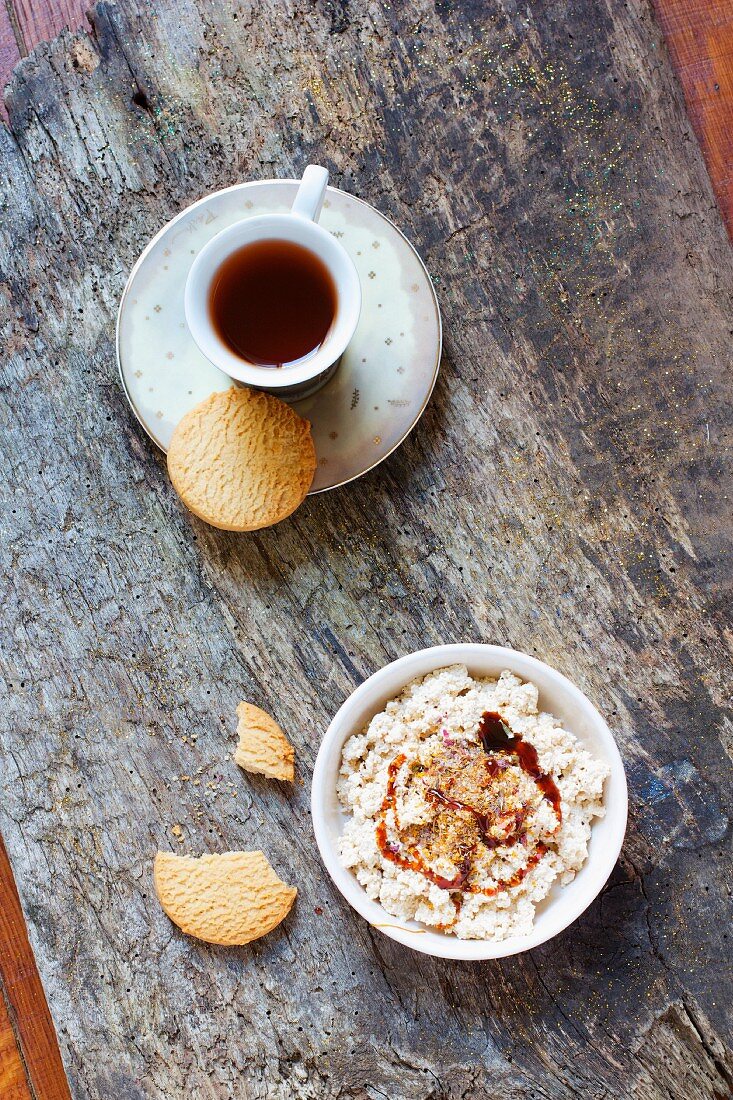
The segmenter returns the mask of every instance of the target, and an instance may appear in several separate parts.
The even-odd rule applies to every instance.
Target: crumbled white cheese
[[[548,893],[554,881],[568,883],[586,859],[593,818],[603,816],[603,784],[610,771],[607,765],[591,756],[552,715],[537,712],[538,688],[506,670],[498,679],[472,678],[464,665],[442,668],[408,685],[397,699],[391,700],[362,733],[353,736],[344,744],[338,789],[339,800],[350,816],[339,842],[343,866],[351,869],[370,897],[378,900],[389,914],[405,920],[414,919],[467,939],[498,939],[531,932],[536,906]],[[476,745],[481,717],[487,711],[499,712],[513,732],[534,745],[541,770],[552,776],[561,795],[561,821],[559,825],[551,804],[538,794],[533,782],[516,766],[515,788],[530,807],[521,842],[491,848],[479,843],[470,882],[491,889],[524,868],[533,849],[542,842],[548,850],[516,886],[502,887],[493,895],[443,888],[418,871],[400,867],[382,855],[375,834],[383,813],[390,763],[403,753],[409,761],[430,761],[452,743]],[[396,795],[399,805],[399,828],[415,836],[431,813],[420,783],[397,778]],[[429,865],[434,873],[452,878],[456,867],[438,852]]]

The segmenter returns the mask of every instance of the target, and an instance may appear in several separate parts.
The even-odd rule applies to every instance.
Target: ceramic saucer
[[[311,422],[318,460],[312,494],[334,488],[361,476],[387,457],[406,437],[423,412],[435,384],[441,352],[441,323],[437,300],[428,274],[414,248],[392,223],[369,204],[330,186],[319,223],[338,238],[354,260],[362,283],[363,305],[358,327],[334,377],[317,393],[292,404],[296,411]],[[234,384],[202,355],[189,335],[184,318],[183,291],[190,266],[201,247],[220,230],[245,217],[290,209],[299,181],[281,180],[242,184],[216,192],[193,204],[167,224],[147,246],[130,274],[120,305],[117,326],[117,356],[124,389],[137,418],[155,443],[165,452],[176,424],[187,411],[211,393]]]

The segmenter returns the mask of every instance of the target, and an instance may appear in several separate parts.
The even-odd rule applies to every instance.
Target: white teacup
[[[192,336],[202,353],[216,366],[235,380],[291,400],[300,399],[316,391],[332,376],[357,326],[361,305],[361,288],[356,268],[346,251],[331,234],[317,224],[321,211],[328,181],[328,172],[320,166],[310,165],[305,170],[290,213],[261,215],[242,220],[220,232],[205,245],[194,261],[186,281],[184,303],[186,320]],[[299,363],[280,369],[251,363],[236,354],[217,334],[209,314],[209,298],[212,281],[223,262],[242,247],[255,242],[273,239],[288,241],[308,249],[318,257],[330,273],[336,292],[336,310],[331,326],[320,346]]]

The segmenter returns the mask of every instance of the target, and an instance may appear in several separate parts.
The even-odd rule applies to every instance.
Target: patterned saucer
[[[337,237],[353,259],[362,282],[363,306],[358,328],[333,378],[314,395],[292,403],[295,410],[311,422],[318,460],[312,494],[343,485],[372,469],[400,445],[422,414],[436,382],[441,352],[441,320],[437,301],[429,276],[414,248],[390,221],[367,203],[329,186],[320,223]],[[289,210],[297,188],[297,181],[281,180],[242,184],[216,192],[193,204],[167,224],[147,246],[132,270],[120,303],[117,326],[117,356],[124,389],[137,418],[155,443],[165,452],[176,424],[186,412],[213,391],[227,389],[233,382],[205,359],[190,336],[184,319],[183,292],[191,262],[202,246],[220,230],[245,217]]]

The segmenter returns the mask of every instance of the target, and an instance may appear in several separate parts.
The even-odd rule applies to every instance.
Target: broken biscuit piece
[[[198,858],[181,856],[168,852],[157,852],[154,865],[155,888],[162,907],[170,919],[185,933],[210,943],[227,946],[244,945],[265,935],[281,923],[292,907],[298,890],[281,882],[262,851],[235,851],[219,854],[209,854]]]
[[[239,743],[234,755],[235,762],[246,771],[285,781],[294,781],[294,750],[280,727],[269,714],[257,707],[246,702],[242,702],[237,706]]]

